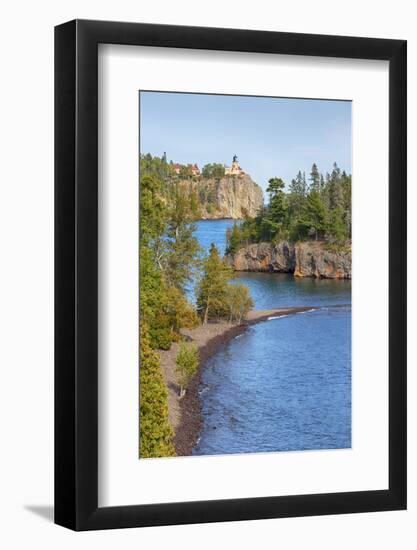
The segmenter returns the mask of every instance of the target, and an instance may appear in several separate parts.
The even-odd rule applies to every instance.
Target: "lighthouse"
[[[243,176],[245,173],[241,168],[238,162],[238,159],[236,153],[233,157],[232,164],[230,167],[225,166],[225,175],[227,176],[231,175],[232,176]]]

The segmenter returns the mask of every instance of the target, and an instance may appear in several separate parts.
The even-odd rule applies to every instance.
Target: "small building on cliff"
[[[179,175],[183,172],[185,173],[188,171],[191,175],[195,176],[199,176],[201,174],[198,166],[195,162],[194,164],[182,165],[177,163],[173,163],[172,167],[175,173]]]
[[[229,167],[225,166],[225,175],[228,176],[236,176],[241,177],[245,175],[245,173],[241,168],[238,162],[238,160],[237,155],[234,155],[233,158],[232,165]]]

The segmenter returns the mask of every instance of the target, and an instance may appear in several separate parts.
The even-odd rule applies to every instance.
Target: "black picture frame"
[[[206,28],[79,20],[74,20],[55,27],[55,523],[76,530],[85,530],[333,514],[406,509],[406,41],[212,28]],[[384,60],[389,61],[389,489],[383,490],[190,502],[110,507],[98,507],[98,238],[98,44],[117,44],[346,58]]]

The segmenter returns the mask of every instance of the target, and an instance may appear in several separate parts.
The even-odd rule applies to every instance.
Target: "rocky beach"
[[[160,350],[159,352],[162,369],[168,390],[169,421],[175,432],[174,445],[178,456],[186,456],[190,455],[198,439],[202,424],[201,409],[201,403],[199,397],[199,389],[202,373],[206,362],[211,357],[223,346],[254,324],[265,321],[272,317],[276,318],[283,316],[318,309],[315,307],[290,307],[274,309],[252,310],[248,315],[244,323],[237,325],[223,321],[201,325],[194,329],[182,329],[184,339],[197,345],[199,353],[199,369],[189,385],[183,398],[179,397],[179,387],[175,373],[175,361],[179,346],[175,342],[168,351]]]

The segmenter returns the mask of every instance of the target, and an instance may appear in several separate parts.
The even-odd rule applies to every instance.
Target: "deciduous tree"
[[[192,377],[197,371],[199,362],[197,345],[181,343],[176,359],[176,366],[175,371],[177,375],[180,386],[180,397],[184,396],[187,387]]]
[[[245,318],[247,314],[254,305],[254,303],[251,297],[249,290],[245,285],[239,284],[229,284],[227,297],[228,297],[229,320],[240,324]]]

